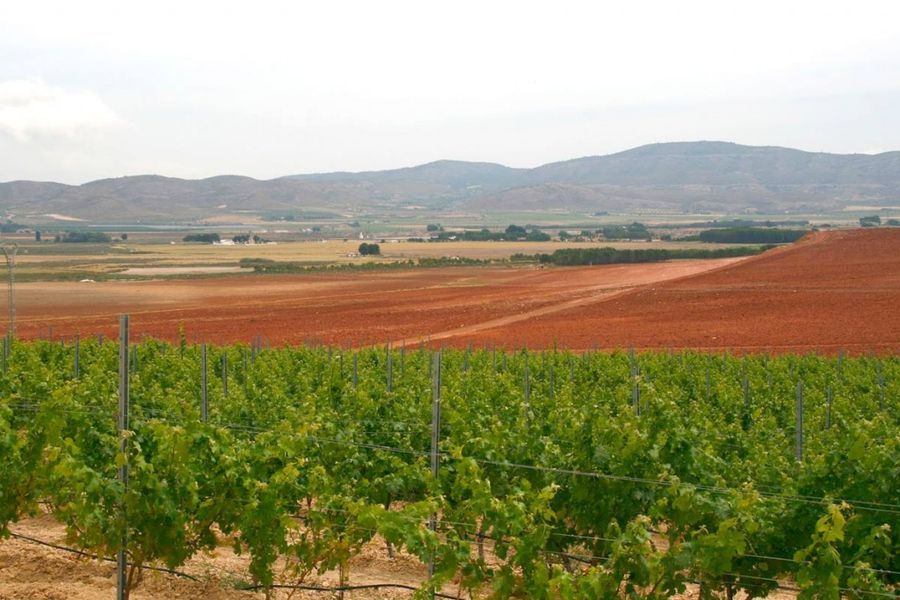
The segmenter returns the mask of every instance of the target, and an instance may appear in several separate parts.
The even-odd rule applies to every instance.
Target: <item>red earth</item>
[[[681,348],[746,351],[897,352],[900,348],[900,230],[880,229],[814,233],[796,244],[750,258],[568,268],[459,267],[356,273],[239,276],[203,279],[83,283],[65,282],[20,284],[17,291],[17,332],[20,337],[116,335],[118,314],[131,314],[132,340],[145,335],[175,340],[182,325],[189,340],[216,342],[248,341],[258,335],[273,345],[314,341],[348,346],[391,342],[475,345],[588,348],[594,347]]]
[[[597,343],[600,347],[679,348],[788,352],[812,350],[833,353],[837,351],[895,353],[900,349],[900,230],[879,230],[853,230],[813,234],[793,246],[775,250],[720,269],[655,285],[642,286],[622,295],[573,310],[562,311],[530,323],[481,332],[473,341],[480,344],[512,339],[530,346],[546,345],[555,337],[579,349]]]

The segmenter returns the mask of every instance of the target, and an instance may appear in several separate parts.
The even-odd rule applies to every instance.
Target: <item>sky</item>
[[[724,1],[426,1],[205,1],[0,0],[0,181],[27,179],[80,183],[100,178],[152,173],[191,179],[231,173],[266,179],[295,173],[396,168],[442,159],[488,161],[522,168],[581,156],[612,153],[647,143],[703,139],[841,153],[900,150],[900,1]]]

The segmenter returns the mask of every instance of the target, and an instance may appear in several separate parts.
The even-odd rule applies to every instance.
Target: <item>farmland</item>
[[[381,256],[356,257],[360,240],[289,241],[270,244],[223,246],[208,244],[182,243],[180,235],[132,233],[127,241],[108,244],[66,244],[46,242],[34,242],[20,235],[6,238],[18,242],[17,271],[19,279],[25,281],[75,280],[84,278],[103,279],[129,279],[183,274],[196,275],[212,268],[248,272],[240,268],[241,260],[259,259],[283,262],[288,261],[310,267],[324,267],[330,265],[361,265],[369,263],[393,263],[424,258],[456,257],[486,261],[504,261],[514,254],[550,253],[561,248],[584,248],[595,244],[574,242],[490,242],[468,241],[438,243],[401,241],[381,243]],[[698,242],[609,242],[602,245],[626,249],[701,249],[709,246]],[[167,272],[158,272],[160,268],[171,269]]]
[[[66,546],[109,557],[125,542],[129,562],[140,567],[166,567],[213,589],[285,592],[295,585],[371,584],[372,571],[354,579],[354,566],[377,546],[400,557],[404,575],[381,572],[380,584],[402,583],[456,597],[620,597],[658,598],[687,593],[764,596],[776,590],[877,599],[896,593],[899,510],[896,491],[899,364],[895,358],[741,357],[695,353],[433,351],[375,348],[353,351],[326,348],[207,347],[185,344],[141,343],[122,359],[115,344],[86,340],[77,347],[48,342],[14,343],[6,360],[0,418],[3,463],[0,514],[11,532],[40,539],[64,526]],[[118,377],[124,371],[131,380],[125,436],[116,427]],[[14,521],[34,513],[48,515],[20,526]],[[117,470],[127,466],[129,486],[117,482]],[[141,588],[137,569],[128,580],[138,596]]]
[[[542,348],[557,346],[583,350],[598,347],[745,349],[759,351],[890,352],[900,347],[900,323],[895,306],[900,290],[900,232],[855,230],[817,233],[793,245],[750,258],[674,261],[649,264],[539,269],[532,265],[409,269],[374,272],[323,272],[298,275],[239,275],[167,280],[82,282],[22,282],[18,288],[19,336],[26,337],[115,335],[116,314],[131,313],[135,334],[175,340],[182,325],[191,341],[243,342],[259,336],[272,345],[317,340],[343,346],[426,340],[462,347],[469,344]],[[487,248],[508,246],[500,243],[482,243]],[[281,246],[263,247],[279,253]],[[207,248],[210,253],[232,250]]]
[[[8,349],[0,378],[0,526],[14,537],[0,542],[0,597],[108,597],[114,587],[113,564],[76,558],[70,550],[107,558],[126,548],[134,597],[320,598],[343,585],[349,598],[406,598],[414,590],[453,597],[605,598],[847,596],[861,599],[895,597],[898,583],[898,443],[900,248],[898,231],[823,232],[755,257],[578,267],[492,265],[374,271],[84,282],[42,281],[19,284],[18,339]],[[118,377],[125,371],[130,381],[129,422],[117,429]],[[130,313],[132,347],[123,362],[115,341],[119,314]],[[122,465],[128,466],[128,488],[116,479]]]

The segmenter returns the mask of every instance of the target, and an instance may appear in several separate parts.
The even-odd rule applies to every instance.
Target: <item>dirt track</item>
[[[174,339],[182,322],[190,340],[247,341],[258,334],[274,345],[314,340],[345,345],[430,340],[456,345],[469,343],[538,347],[558,345],[579,349],[614,346],[729,349],[898,351],[900,342],[900,230],[857,230],[815,234],[794,246],[751,258],[572,268],[454,268],[283,276],[250,276],[192,280],[89,283],[24,283],[18,288],[19,336],[26,337],[67,335],[116,334],[116,314],[131,313],[133,334]]]

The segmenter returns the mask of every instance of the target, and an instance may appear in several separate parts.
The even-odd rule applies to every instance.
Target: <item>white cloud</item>
[[[230,172],[269,178],[295,172],[389,168],[444,158],[488,160],[528,166],[579,155],[613,152],[646,142],[705,138],[843,152],[874,148],[900,148],[900,65],[900,1],[889,0],[839,0],[758,0],[751,2],[645,0],[601,2],[586,0],[459,0],[450,4],[416,0],[303,2],[292,0],[155,0],[151,2],[37,0],[0,2],[0,179],[30,177],[83,181],[89,178],[155,171],[188,178]]]
[[[26,141],[41,137],[73,137],[81,133],[107,129],[122,125],[126,122],[96,94],[88,91],[69,90],[49,85],[40,80],[14,80],[0,81],[0,131],[19,141]]]

